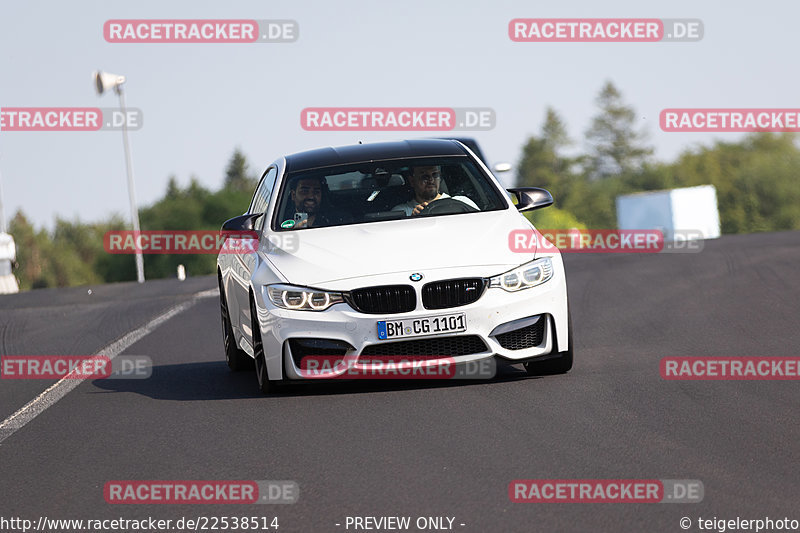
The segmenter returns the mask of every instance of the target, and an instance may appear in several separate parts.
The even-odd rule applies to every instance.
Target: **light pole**
[[[119,97],[123,121],[122,129],[124,149],[132,223],[135,237],[138,244],[140,232],[139,218],[135,198],[134,176],[127,129],[127,118],[124,94],[122,86],[126,80],[125,76],[96,71],[92,74],[98,96],[112,87]],[[145,282],[142,250],[137,246],[135,258],[137,273],[137,279],[140,284]]]

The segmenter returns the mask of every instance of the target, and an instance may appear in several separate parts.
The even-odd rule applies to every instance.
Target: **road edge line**
[[[8,438],[87,379],[95,379],[90,376],[81,378],[70,378],[66,375],[37,396],[0,423],[0,446]],[[201,299],[215,296],[219,293],[217,288],[193,293],[191,299],[171,307],[142,326],[129,332],[99,351],[96,355],[108,357],[109,362],[133,344],[147,335],[169,319],[192,307]]]

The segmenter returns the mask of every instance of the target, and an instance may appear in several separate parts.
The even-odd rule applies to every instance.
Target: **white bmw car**
[[[424,358],[427,365],[468,365],[498,358],[523,364],[530,374],[557,374],[572,369],[573,345],[564,266],[559,252],[553,247],[516,252],[509,245],[510,233],[534,228],[520,212],[552,205],[552,196],[541,188],[503,189],[487,167],[464,145],[454,140],[410,140],[318,149],[281,157],[269,166],[261,178],[246,214],[226,221],[222,232],[255,232],[259,243],[248,252],[221,252],[217,260],[225,356],[231,370],[243,369],[254,359],[259,388],[265,393],[288,381],[349,376],[353,370],[385,358],[391,364],[402,364],[401,358]],[[313,358],[338,358],[338,362],[323,374],[309,375],[306,363]]]

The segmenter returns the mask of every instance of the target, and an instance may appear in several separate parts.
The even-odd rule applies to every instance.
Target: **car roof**
[[[420,139],[389,142],[380,142],[321,148],[297,153],[286,156],[286,172],[292,172],[332,166],[366,162],[377,160],[419,157],[452,156],[464,156],[468,154],[459,143],[452,140],[438,139]]]
[[[446,139],[454,140],[458,141],[470,148],[488,167],[488,163],[476,139],[472,138],[464,137],[449,137]]]

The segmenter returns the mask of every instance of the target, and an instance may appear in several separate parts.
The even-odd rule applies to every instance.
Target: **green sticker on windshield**
[[[281,223],[281,228],[288,229],[294,227],[295,223],[295,221],[290,219],[291,220],[287,220]]]

